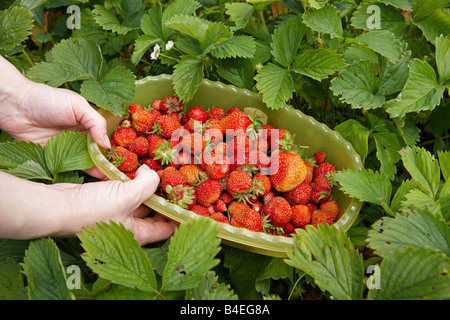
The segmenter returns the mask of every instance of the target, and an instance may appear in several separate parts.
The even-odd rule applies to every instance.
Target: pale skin
[[[167,239],[178,225],[157,214],[153,217],[148,217],[150,209],[142,203],[155,192],[159,182],[159,178],[156,172],[144,165],[138,169],[136,178],[128,182],[110,181],[95,167],[85,171],[103,181],[85,183],[80,185],[64,183],[51,185],[21,179],[0,171],[0,238],[31,239],[46,236],[60,236],[71,237],[82,231],[83,227],[93,225],[101,221],[107,222],[111,220],[120,223],[133,232],[137,241],[142,245]],[[14,139],[34,142],[44,145],[50,137],[65,130],[75,130],[89,133],[101,147],[109,149],[110,145],[106,132],[106,121],[83,97],[72,91],[36,83],[27,79],[13,66],[0,55],[0,128],[11,135]]]

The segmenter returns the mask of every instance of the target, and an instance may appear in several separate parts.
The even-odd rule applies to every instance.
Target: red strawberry
[[[311,222],[310,222],[313,226],[317,227],[317,224],[322,223],[327,223],[330,225],[334,222],[334,218],[329,214],[323,211],[319,210],[315,210],[312,214],[311,218]]]
[[[330,214],[335,220],[339,214],[340,209],[338,204],[337,201],[333,200],[329,200],[321,203],[319,207],[320,210]]]
[[[270,178],[273,186],[277,191],[282,192],[286,192],[291,190],[295,188],[301,184],[306,178],[307,170],[305,165],[303,161],[299,155],[295,153],[276,151],[271,156],[272,170]]]
[[[197,202],[205,207],[209,207],[213,204],[219,199],[222,192],[222,187],[218,180],[209,179],[200,183],[196,188]]]
[[[284,192],[284,197],[289,203],[291,205],[305,204],[309,202],[311,198],[312,190],[311,186],[307,183],[303,182],[297,187],[285,193]]]
[[[151,109],[160,111],[161,107],[161,104],[162,100],[158,99],[156,99],[151,105]]]
[[[328,179],[324,176],[320,176],[315,178],[313,182],[310,184],[312,189],[311,198],[311,202],[315,204],[319,204],[320,203],[328,200],[331,196],[332,188]]]
[[[264,206],[262,213],[267,217],[271,225],[275,227],[283,227],[291,220],[292,212],[291,206],[289,204],[283,197],[277,196],[272,199],[268,204]]]
[[[127,127],[132,128],[132,119],[130,118],[125,118],[121,120],[119,124],[119,127]]]
[[[227,163],[212,163],[210,164],[204,164],[204,167],[207,174],[209,178],[216,180],[218,180],[224,178],[229,171],[231,166]]]
[[[214,210],[217,212],[225,212],[227,209],[227,207],[225,203],[222,199],[218,199],[214,205]]]
[[[169,202],[176,204],[183,208],[188,209],[192,208],[195,205],[196,201],[195,189],[191,186],[181,184],[174,186],[168,184],[165,189]]]
[[[236,196],[239,194],[237,193],[249,192],[252,185],[252,180],[251,176],[246,173],[239,171],[232,171],[226,183],[226,191],[232,196]]]
[[[237,107],[233,107],[229,109],[225,112],[228,114],[230,114],[237,111],[242,111]]]
[[[208,209],[201,205],[197,204],[195,204],[189,209],[199,215],[207,217],[211,216],[210,215],[210,213]]]
[[[142,160],[142,164],[144,164],[146,165],[151,169],[155,171],[161,170],[162,169],[162,165],[158,162],[155,160],[151,158],[148,157]]]
[[[129,151],[125,148],[120,146],[116,146],[113,153],[111,157],[111,162],[121,171],[126,173],[131,172],[137,169],[138,165],[138,156],[134,153]]]
[[[295,232],[295,228],[293,224],[289,222],[283,227],[284,231],[284,236],[291,236],[291,234]]]
[[[203,138],[203,134],[196,132],[194,132],[189,135],[185,135],[182,140],[181,143],[182,148],[186,151],[193,155],[196,155],[204,151],[204,150],[206,146],[206,142]]]
[[[318,210],[318,209],[317,205],[310,202],[305,205],[309,210],[312,215],[312,213],[313,211]]]
[[[314,169],[314,177],[325,176],[329,173],[336,172],[336,169],[334,165],[330,163],[326,162],[324,162],[320,164],[315,168]]]
[[[264,197],[263,195],[263,201],[264,205],[266,205],[276,196],[274,192],[273,191],[269,191]]]
[[[241,228],[245,228],[252,231],[257,232],[261,231],[262,225],[262,220],[260,214],[256,211],[250,208],[244,209],[246,210],[236,212],[232,217],[231,220],[231,225]]]
[[[228,206],[228,212],[231,218],[236,214],[250,208],[245,202],[239,201],[232,201]]]
[[[324,152],[316,152],[314,155],[315,160],[317,165],[321,164],[325,159],[326,157],[326,153]]]
[[[309,223],[310,223],[312,213],[306,205],[294,205],[296,206],[292,206],[292,216],[291,221],[296,228],[298,228],[303,227]]]
[[[170,166],[166,168],[165,168],[162,175],[161,180],[161,184],[162,190],[166,191],[167,186],[176,187],[174,186],[180,185],[185,186],[189,186],[189,185],[186,180],[177,169],[171,166]]]
[[[128,108],[130,117],[131,116],[135,113],[135,112],[144,110],[142,106],[140,104],[136,103],[133,103],[135,104],[131,104]]]
[[[136,111],[132,116],[133,128],[138,132],[147,133],[145,132],[150,132],[153,126],[155,121],[161,114],[159,111],[155,110],[148,111],[146,110]]]
[[[183,108],[183,107],[178,97],[171,95],[170,95],[166,97],[160,102],[160,111],[163,113],[168,113],[166,114],[182,112]]]
[[[233,199],[227,192],[223,192],[221,196],[221,198],[224,202],[224,203],[228,205],[229,204],[233,201]]]
[[[172,116],[168,114],[163,114],[156,118],[156,119],[152,128],[157,134],[161,135],[166,138],[171,138],[173,133],[178,129],[181,127],[180,121]]]
[[[220,120],[225,116],[226,112],[223,108],[216,107],[212,107],[207,113],[208,113],[208,118],[211,119],[213,118],[216,119]]]
[[[127,175],[130,179],[134,179],[136,177],[136,173],[137,169],[135,170],[134,170],[130,172],[124,172],[126,176]]]
[[[203,171],[197,165],[193,164],[188,164],[180,167],[179,171],[190,185],[195,185],[199,183],[201,178],[201,176],[200,172]]]
[[[128,150],[137,154],[139,158],[140,157],[142,158],[144,157],[148,154],[149,144],[148,139],[142,136],[138,137],[129,144]]]
[[[219,212],[215,212],[210,215],[210,216],[212,219],[218,222],[229,224],[230,224],[230,222],[229,220],[223,213]]]
[[[112,133],[111,137],[114,143],[118,146],[126,147],[127,148],[131,142],[137,138],[136,132],[131,128],[127,127],[119,127],[117,130]]]
[[[208,118],[208,115],[206,111],[201,107],[199,106],[195,106],[187,111],[187,116],[188,114],[189,119],[193,119],[199,121],[203,123],[204,121],[205,123]]]
[[[220,122],[221,129],[222,129],[222,134],[227,135],[227,129],[228,131],[228,135],[232,134],[234,135],[239,132],[244,133],[246,130],[252,123],[247,114],[243,112],[238,109],[230,114],[224,117]],[[233,130],[234,131],[229,131],[229,130]]]
[[[271,188],[271,183],[270,179],[267,175],[261,174],[256,174],[252,179],[254,194],[258,196],[264,196],[270,192]]]
[[[305,161],[305,165],[307,170],[307,173],[304,182],[309,184],[310,183],[312,182],[313,178],[313,171],[314,169],[312,165],[309,161]]]
[[[173,152],[173,150],[170,145],[168,141],[161,137],[157,135],[153,135],[151,139],[149,139],[149,149],[148,153],[151,158],[157,161],[162,165],[171,164],[173,160],[172,156]]]

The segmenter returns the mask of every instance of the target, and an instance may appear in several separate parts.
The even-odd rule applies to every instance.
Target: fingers
[[[137,241],[142,245],[143,245],[160,241],[165,240],[170,237],[175,230],[178,226],[175,222],[171,221],[160,221],[156,219],[152,218],[146,218],[144,219],[136,219],[135,226],[134,234]]]
[[[102,172],[101,171],[101,170],[96,167],[92,167],[92,168],[84,170],[83,171],[91,176],[96,178],[100,180],[106,180],[108,179],[106,175]]]
[[[132,197],[132,201],[135,201],[136,208],[146,200],[152,196],[156,190],[158,186],[160,180],[158,175],[155,171],[151,169],[146,165],[141,165],[136,172],[136,175],[134,179],[129,181],[124,184],[125,191],[124,192]]]

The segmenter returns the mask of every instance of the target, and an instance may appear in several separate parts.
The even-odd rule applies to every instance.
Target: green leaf
[[[253,6],[249,4],[245,3],[225,3],[226,13],[229,17],[229,20],[234,22],[235,26],[231,26],[230,29],[234,31],[241,29],[245,27],[249,21],[253,13]]]
[[[117,66],[109,71],[101,80],[97,81],[92,80],[84,81],[81,87],[81,93],[85,98],[99,107],[110,111],[114,114],[120,116],[124,114],[125,110],[124,102],[131,100],[134,94],[135,84],[135,75],[130,70],[121,66]]]
[[[30,36],[33,23],[33,19],[32,12],[28,9],[16,6],[12,6],[7,9],[0,12],[0,51],[5,52],[13,49],[18,46]]]
[[[283,24],[279,27],[274,30],[272,37],[272,50],[271,52],[276,61],[283,66],[287,68],[293,63],[295,58],[302,39],[306,32],[306,29],[302,23],[300,14],[289,19]]]
[[[168,5],[166,9],[164,11],[162,17],[162,21],[163,25],[171,18],[177,15],[190,15],[194,13],[197,9],[201,7],[201,5],[198,1],[192,0],[177,0]]]
[[[173,291],[191,289],[197,287],[209,270],[219,263],[219,260],[215,258],[220,249],[220,239],[217,237],[218,231],[217,225],[212,223],[209,219],[200,218],[189,222],[180,226],[175,232],[169,247],[169,253],[167,262],[162,279],[162,291]]]
[[[96,23],[100,25],[104,30],[108,30],[117,33],[121,35],[125,34],[133,30],[133,27],[129,27],[123,24],[115,14],[103,6],[101,5],[94,5],[95,9],[91,12],[93,12]]]
[[[152,35],[144,34],[136,39],[135,42],[133,53],[131,59],[132,63],[136,65],[139,63],[143,55],[151,48],[156,44],[162,40],[158,38],[156,38]]]
[[[330,75],[345,68],[346,64],[342,58],[342,55],[338,54],[336,51],[322,48],[319,49],[303,51],[295,60],[292,66],[292,71],[299,73],[319,81],[326,79]]]
[[[142,31],[145,35],[151,36],[154,38],[159,38],[163,40],[167,40],[164,37],[162,21],[162,10],[160,4],[149,9],[147,13],[143,15],[140,26]]]
[[[27,291],[24,285],[23,275],[21,273],[21,268],[19,264],[12,258],[8,257],[5,262],[0,262],[0,298],[2,301],[7,300],[24,300],[28,299]]]
[[[377,92],[377,95],[382,95],[387,96],[396,93],[400,92],[403,88],[407,80],[409,74],[408,65],[410,59],[411,51],[405,52],[397,63],[393,63],[392,61],[385,58],[380,60],[380,85]]]
[[[433,110],[441,101],[445,87],[440,85],[437,78],[435,70],[425,61],[417,59],[412,59],[409,63],[409,76],[404,88],[401,93],[401,97],[398,98],[389,102],[387,112],[393,117],[401,117],[410,112],[418,112],[424,110]]]
[[[51,173],[55,176],[59,173],[68,171],[89,169],[94,166],[87,149],[87,142],[86,135],[82,133],[73,131],[65,131],[50,138],[45,146],[44,150],[47,166]]]
[[[158,295],[158,286],[155,275],[149,260],[140,245],[135,239],[132,232],[128,230],[121,224],[111,221],[109,224],[102,222],[96,224],[96,227],[91,226],[84,228],[78,236],[82,245],[86,252],[82,256],[90,268],[101,277],[109,280],[114,283],[141,290],[153,294],[154,296]]]
[[[343,37],[343,31],[341,19],[341,15],[336,7],[332,5],[327,5],[322,8],[317,10],[313,10],[308,13],[303,15],[303,22],[311,29],[318,32],[328,33],[336,37]]]
[[[311,225],[307,225],[305,230],[299,230],[299,235],[294,237],[294,249],[292,252],[288,251],[288,258],[286,263],[303,271],[314,278],[315,283],[323,290],[329,292],[335,299],[342,300],[358,300],[362,299],[363,284],[363,262],[361,254],[355,249],[349,238],[342,229],[338,229],[327,224],[318,224],[317,228]]]
[[[436,41],[436,63],[439,76],[440,83],[442,84],[446,82],[450,79],[450,35],[445,36],[441,35]]]
[[[354,39],[363,45],[368,47],[372,49],[376,52],[384,56],[393,62],[397,62],[401,58],[402,52],[402,44],[395,36],[392,32],[385,30],[372,30],[358,36]]]
[[[6,172],[20,178],[30,180],[53,180],[53,177],[49,175],[48,170],[40,164],[32,160],[28,160],[15,167],[4,171]]]
[[[423,19],[431,14],[436,10],[448,5],[448,0],[414,0],[413,8],[411,16],[413,20],[418,21]]]
[[[373,136],[377,151],[376,155],[380,162],[380,173],[384,174],[392,180],[396,173],[396,169],[395,165],[400,158],[399,152],[401,148],[405,146],[403,139],[396,133],[392,132],[375,132]]]
[[[12,169],[18,166],[27,161],[32,161],[39,164],[45,168],[45,159],[43,147],[41,145],[30,142],[20,141],[10,141],[4,142],[0,144],[0,168]]]
[[[435,40],[441,35],[447,36],[450,32],[450,16],[447,11],[441,9],[437,9],[430,14],[419,20],[413,18],[413,23],[419,27],[422,31],[427,40],[431,42],[431,43],[435,43]]]
[[[408,248],[404,250],[398,250],[393,254],[383,259],[380,266],[380,284],[379,289],[373,289],[369,291],[368,300],[399,300],[426,299],[430,300],[450,298],[450,279],[448,271],[449,259],[442,254],[426,248]]]
[[[426,193],[419,189],[416,188],[411,190],[403,196],[405,200],[401,203],[401,208],[402,212],[408,212],[412,210],[420,210],[424,212],[427,212],[438,217],[442,218],[441,206],[439,202],[434,200],[434,199],[431,195]]]
[[[261,68],[255,78],[259,86],[258,88],[259,92],[263,94],[262,98],[269,108],[274,109],[280,108],[287,100],[292,98],[294,90],[294,85],[292,77],[287,71],[287,70],[276,65],[269,63],[262,68]]]
[[[341,190],[352,197],[357,198],[362,201],[366,201],[375,204],[382,205],[386,205],[390,203],[390,199],[392,188],[391,182],[389,180],[386,176],[370,169],[348,169],[340,171],[333,174],[333,178],[339,183]]]
[[[243,35],[237,35],[239,36],[234,36],[229,39],[219,43],[215,45],[213,50],[211,51],[211,55],[217,58],[223,59],[226,58],[234,58],[238,57],[245,58],[253,58],[254,54],[255,54],[256,46],[253,38],[249,36]]]
[[[395,211],[399,211],[401,208],[402,201],[405,199],[405,195],[411,190],[417,188],[417,183],[413,180],[404,180],[398,188],[391,202],[391,208]]]
[[[408,171],[424,192],[435,198],[437,194],[440,182],[440,168],[438,162],[433,155],[424,148],[414,147],[406,147],[400,151],[404,167]]]
[[[69,290],[66,281],[65,269],[61,261],[59,250],[53,240],[47,238],[43,238],[32,242],[26,252],[22,266],[24,274],[27,276],[27,280],[30,298],[34,300],[71,300],[75,298]]]
[[[186,300],[237,300],[238,298],[228,284],[223,284],[218,282],[218,278],[213,271],[209,271],[206,275],[200,282],[198,287],[191,289],[186,292]]]
[[[190,56],[183,56],[180,62],[174,66],[173,79],[174,89],[176,93],[181,99],[185,101],[189,101],[193,96],[201,82],[203,78],[203,60]]]
[[[424,212],[416,211],[406,215],[397,215],[394,217],[383,217],[371,226],[371,229],[368,234],[368,246],[378,254],[384,257],[394,254],[396,249],[405,249],[409,247],[424,247],[441,252],[450,256],[450,230],[445,222],[435,216]]]
[[[382,2],[383,2],[404,10],[407,11],[411,11],[412,9],[413,4],[414,0],[382,0]]]
[[[328,0],[299,0],[302,2],[306,4],[310,7],[314,9],[319,9],[325,6],[328,2]]]
[[[445,181],[448,181],[450,177],[450,151],[440,151],[438,152],[438,156],[441,172],[442,170],[442,175]]]
[[[368,25],[369,20],[374,13],[368,9],[369,7],[375,5],[379,10],[379,14],[380,30],[385,30],[389,31],[393,33],[398,37],[404,36],[408,33],[410,25],[406,24],[405,18],[402,13],[392,6],[379,3],[369,2],[367,3],[362,3],[354,13],[351,19],[351,25],[356,28],[361,29],[367,30],[371,30],[372,26]]]
[[[208,20],[184,14],[179,14],[168,19],[165,25],[170,28],[178,31],[183,34],[187,35],[195,39],[201,43],[205,41],[206,35],[207,30],[212,23]]]
[[[248,59],[237,58],[239,59],[222,59],[220,62],[220,67],[216,70],[220,76],[228,81],[237,87],[251,89],[253,84],[253,74],[254,76],[253,63]]]
[[[381,107],[385,101],[385,96],[377,94],[380,83],[376,69],[376,66],[368,60],[364,60],[360,61],[357,61],[340,72],[339,76],[333,79],[331,83],[331,89],[335,95],[340,96],[340,100],[349,104],[354,108],[359,108],[372,109]]]
[[[348,141],[349,141],[360,156],[364,163],[366,157],[368,153],[368,141],[370,133],[369,129],[362,125],[361,123],[354,119],[349,119],[337,125],[334,130],[338,132]]]

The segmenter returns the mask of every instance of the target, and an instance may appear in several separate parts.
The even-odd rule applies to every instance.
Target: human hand
[[[118,181],[105,181],[76,184],[62,183],[50,185],[40,184],[25,180],[0,172],[0,204],[0,238],[30,239],[47,236],[53,236],[72,237],[81,232],[83,227],[92,226],[101,221],[109,223],[110,220],[121,223],[128,229],[133,232],[136,240],[142,245],[167,239],[176,230],[177,224],[164,218],[158,214],[153,217],[147,217],[151,208],[141,204],[155,192],[159,182],[159,175],[144,164],[138,170],[134,179],[126,182]]]

